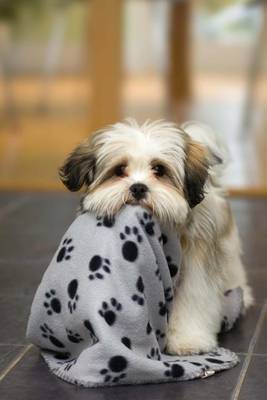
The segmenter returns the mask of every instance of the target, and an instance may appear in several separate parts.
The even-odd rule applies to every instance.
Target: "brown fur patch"
[[[201,202],[204,198],[204,187],[206,180],[208,176],[208,155],[207,151],[205,147],[189,138],[186,144],[185,175],[185,182],[184,189],[185,195],[191,209]]]

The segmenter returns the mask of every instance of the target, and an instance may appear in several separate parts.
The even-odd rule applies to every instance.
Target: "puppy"
[[[140,126],[132,119],[124,123],[118,123],[92,135],[71,153],[60,170],[60,178],[70,191],[76,191],[84,187],[85,193],[81,201],[81,212],[89,211],[99,215],[114,216],[126,204],[139,204],[149,209],[161,222],[175,225],[181,237],[183,256],[179,285],[169,321],[167,341],[167,351],[172,354],[187,354],[209,351],[217,345],[217,337],[223,316],[222,311],[224,291],[240,286],[244,291],[244,311],[254,302],[246,278],[245,271],[240,258],[240,244],[237,230],[234,220],[219,179],[224,165],[224,153],[217,145],[214,135],[207,128],[195,123],[188,123],[179,128],[175,124],[159,121],[153,123],[148,122]]]

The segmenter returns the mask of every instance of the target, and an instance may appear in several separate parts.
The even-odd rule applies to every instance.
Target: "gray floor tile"
[[[230,202],[238,226],[242,244],[243,252],[243,260],[248,269],[251,270],[262,268],[266,270],[266,261],[265,256],[266,250],[267,228],[267,220],[265,217],[267,209],[267,199],[231,199]]]
[[[230,370],[219,373],[212,377],[202,380],[196,380],[188,382],[180,382],[168,384],[125,386],[110,388],[87,389],[83,388],[78,388],[62,381],[50,373],[47,367],[40,358],[36,349],[34,349],[29,352],[15,369],[5,378],[0,387],[0,394],[1,400],[33,400],[37,399],[54,400],[58,398],[76,400],[101,400],[105,399],[114,400],[135,400],[140,398],[143,400],[187,400],[191,399],[206,400],[229,400],[240,372],[242,363]]]
[[[256,324],[258,320],[260,313],[261,307],[257,306],[253,306],[247,313],[246,317],[242,317],[237,322],[235,326],[230,332],[219,335],[219,342],[222,347],[226,347],[233,351],[240,353],[246,353],[248,349],[250,341],[254,333]]]
[[[254,353],[265,354],[267,358],[267,312],[266,310],[265,315],[262,327],[261,326],[261,331],[258,339],[254,350]]]
[[[263,303],[267,298],[267,265],[265,269],[259,269],[255,270],[251,269],[248,272],[248,281],[252,288],[254,297],[256,303],[254,304],[258,305],[262,305]]]
[[[32,296],[18,296],[16,297],[12,296],[8,297],[4,296],[0,296],[0,312],[1,318],[0,341],[1,344],[22,344],[26,342],[25,338],[26,328],[28,318],[31,304],[32,300]],[[20,290],[18,286],[18,292]]]
[[[25,197],[25,194],[20,192],[12,192],[0,191],[0,210],[5,207],[9,204],[14,202],[15,201]]]
[[[51,223],[51,231],[33,232],[9,232],[4,233],[0,231],[0,240],[1,246],[0,261],[4,263],[6,260],[9,264],[13,261],[16,262],[21,261],[34,260],[38,261],[38,259],[51,258],[59,243],[67,226],[63,226],[59,229]]]
[[[267,356],[254,356],[251,361],[244,381],[240,391],[239,400],[266,400],[267,396]]]
[[[61,229],[69,224],[75,217],[75,210],[78,204],[79,198],[74,194],[71,195],[66,193],[50,194],[41,193],[34,195],[29,195],[30,200],[24,207],[17,210],[1,221],[0,231],[9,235],[11,235],[17,232],[23,233],[26,232],[48,232],[57,228]]]
[[[24,260],[14,262],[0,261],[0,269],[1,273],[0,286],[0,292],[2,297],[9,297],[13,296],[18,297],[29,296],[33,296],[41,280],[42,276],[46,269],[49,263],[50,259],[42,259],[44,260],[39,260],[27,262],[23,261]]]
[[[23,347],[21,346],[4,345],[0,345],[0,373],[1,373],[7,368],[10,363],[23,349]]]

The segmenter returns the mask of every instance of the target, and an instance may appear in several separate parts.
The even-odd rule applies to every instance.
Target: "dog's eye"
[[[114,174],[119,177],[121,177],[125,175],[125,173],[126,165],[124,164],[119,164],[121,165],[117,165],[114,170]]]
[[[152,167],[153,171],[156,176],[160,177],[164,176],[166,172],[166,168],[161,164],[158,164]]]

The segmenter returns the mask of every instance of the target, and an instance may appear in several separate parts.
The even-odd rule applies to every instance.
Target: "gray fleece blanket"
[[[68,382],[87,387],[186,380],[201,377],[206,377],[218,371],[233,367],[238,361],[237,356],[228,350],[216,347],[211,353],[179,357],[166,354],[165,350],[168,319],[174,297],[175,288],[179,289],[179,269],[181,258],[181,251],[177,232],[169,227],[162,226],[144,209],[138,206],[127,206],[113,219],[99,217],[86,213],[76,218],[63,237],[59,247],[43,277],[34,298],[28,323],[27,336],[30,341],[41,349],[41,354],[53,373]],[[242,292],[238,289],[225,293],[225,314],[222,325],[229,330],[239,315],[242,305]]]

